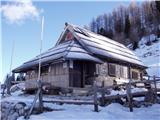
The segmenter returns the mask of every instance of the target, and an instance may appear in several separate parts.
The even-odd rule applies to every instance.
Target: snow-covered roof
[[[92,61],[98,63],[103,63],[103,61],[98,58],[97,58],[93,56],[88,52],[84,49],[82,47],[77,41],[73,40],[72,41],[68,41],[58,45],[52,48],[41,54],[41,63],[44,64],[51,63],[55,61],[64,60],[79,60]],[[39,59],[40,55],[37,56],[31,60],[30,60],[27,62],[26,62],[19,67],[13,70],[13,72],[17,72],[24,71],[30,68],[38,65],[39,63]]]
[[[145,66],[142,61],[138,58],[134,52],[130,50],[125,46],[122,44],[108,38],[98,34],[96,34],[88,30],[80,28],[80,27],[73,25],[74,33],[80,38],[79,41],[84,44],[81,45],[83,45],[91,52],[97,56],[100,56],[104,58],[111,58],[120,61],[126,62],[131,64],[135,64],[142,67],[146,67]]]
[[[135,55],[135,53],[130,50],[125,46],[124,45],[110,39],[100,35],[94,33],[84,29],[76,27],[75,31],[76,35],[80,37],[80,41],[82,41],[88,49],[93,53],[101,56],[115,59],[127,62],[134,64],[141,65],[139,66],[144,66],[144,65],[140,59]],[[76,29],[78,29],[82,31],[82,32],[77,31]]]
[[[103,63],[104,61],[104,59],[112,59],[116,61],[119,61],[135,65],[137,65],[140,67],[145,68],[145,66],[139,58],[130,50],[125,46],[124,45],[105,37],[94,33],[88,30],[80,28],[80,27],[73,25],[67,24],[67,25],[64,31],[61,35],[59,39],[54,47],[41,54],[41,60],[42,64],[44,63],[53,62],[57,60],[71,60],[69,59],[76,60],[82,60],[93,61],[97,63]],[[39,59],[39,55],[33,59],[25,63],[19,67],[13,70],[13,72],[18,72],[29,68],[34,66],[38,65]],[[73,34],[74,38],[75,39],[63,42],[62,43],[62,39],[63,41],[67,31],[69,31]]]

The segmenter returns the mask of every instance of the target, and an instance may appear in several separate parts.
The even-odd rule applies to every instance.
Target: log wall
[[[48,67],[47,71],[47,73],[45,69],[44,73],[42,69],[41,73],[41,76],[42,82],[47,83],[54,86],[61,87],[69,87],[69,69],[66,65],[66,67],[63,66],[63,63],[59,63],[55,64],[49,66],[45,66]],[[35,89],[37,87],[37,83],[36,81],[38,77],[38,70],[31,70],[33,71],[29,71],[27,72],[26,81],[25,85],[26,89]]]
[[[97,81],[97,85],[100,86],[102,86],[102,82],[104,81],[104,86],[110,86],[114,84],[114,80],[115,81],[119,84],[119,83],[128,82],[128,66],[124,66],[125,67],[124,71],[123,72],[122,71],[123,75],[121,75],[121,71],[120,70],[118,71],[116,70],[116,76],[113,76],[109,75],[109,69],[108,67],[109,63],[105,62],[105,63],[100,65],[96,65],[96,72],[98,75],[99,76],[94,79]],[[141,76],[140,75],[142,72],[143,71],[135,68],[131,68],[131,73],[132,75],[132,71],[137,72],[138,74],[138,79],[135,80],[141,80]],[[123,67],[123,65],[116,64],[116,69],[121,69],[121,67]]]

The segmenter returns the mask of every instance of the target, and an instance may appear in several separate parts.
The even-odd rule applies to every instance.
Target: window
[[[69,63],[69,68],[72,68],[73,70],[73,60],[70,60]]]
[[[49,67],[47,66],[45,66],[41,68],[41,74],[43,75],[48,74],[48,71]]]
[[[100,65],[98,64],[96,64],[96,75],[99,75],[100,73]]]
[[[108,74],[108,64],[106,63],[99,65],[99,74],[103,76],[107,76]]]
[[[108,68],[110,69],[108,71],[110,76],[116,76],[116,65],[114,64],[109,64]]]
[[[67,62],[64,62],[63,64],[63,68],[67,68]]]
[[[134,71],[132,71],[132,79],[138,80],[138,72]]]
[[[123,66],[120,66],[120,70],[119,74],[120,72],[120,77],[123,78],[128,78],[128,71],[127,67]]]
[[[65,74],[66,68],[62,68],[64,67],[64,64],[62,63],[56,63],[58,64],[53,64],[51,67],[51,74],[54,75],[60,75]]]

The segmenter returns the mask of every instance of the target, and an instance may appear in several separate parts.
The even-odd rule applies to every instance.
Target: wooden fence
[[[93,87],[90,89],[92,90],[94,94],[93,99],[92,101],[72,100],[45,100],[42,98],[41,97],[41,101],[49,103],[54,103],[65,104],[63,103],[70,104],[78,104],[78,105],[82,104],[89,105],[93,105],[94,107],[94,111],[97,112],[99,111],[99,109],[98,107],[100,102],[97,94],[100,93],[101,95],[101,105],[103,106],[105,105],[105,101],[114,100],[120,98],[126,98],[128,100],[130,112],[134,111],[133,110],[133,98],[135,97],[139,97],[144,96],[148,94],[150,90],[149,90],[150,89],[153,91],[154,91],[155,97],[156,100],[157,98],[157,92],[160,92],[160,88],[157,88],[157,83],[160,82],[160,77],[158,77],[152,76],[154,77],[148,76],[148,80],[134,81],[130,80],[130,82],[122,84],[120,84],[104,87],[104,82],[102,82],[102,86],[100,87],[99,88],[96,84],[96,82],[94,82]],[[132,86],[136,85],[138,83],[148,84],[152,87],[150,88],[148,89],[148,91],[136,92],[132,93]],[[120,86],[125,86],[126,90],[126,94],[125,94],[119,95],[121,94],[115,95],[106,95],[109,89],[113,89],[117,87],[122,87]],[[38,98],[40,91],[39,89],[38,91],[35,98],[33,103],[29,112],[29,114],[27,114],[26,118],[30,118],[29,117],[32,112],[34,106]],[[144,86],[145,88],[145,85]]]
[[[131,81],[127,83],[114,85],[112,86],[104,87],[97,89],[100,91],[96,91],[101,93],[101,103],[102,101],[101,105],[104,105],[104,101],[110,100],[114,100],[120,98],[126,98],[128,100],[129,104],[129,108],[132,113],[133,109],[133,98],[135,97],[139,97],[146,96],[151,90],[154,91],[155,99],[157,99],[157,95],[160,94],[160,93],[156,93],[159,92],[160,92],[160,88],[157,88],[157,83],[160,82],[160,77],[150,76],[148,76],[148,80],[135,81]],[[105,94],[108,89],[112,89],[118,87],[122,87],[120,86],[125,86],[126,90],[126,94],[108,95],[106,97]],[[146,84],[150,85],[150,86],[148,89],[147,87],[148,91],[144,91],[136,92],[132,93],[132,86],[134,86],[138,83],[142,83],[145,85],[142,87],[146,88]],[[103,82],[102,86],[104,84]]]
[[[75,100],[53,100],[49,101],[45,100],[43,102],[59,103],[61,104],[65,103],[70,104],[81,104],[94,105],[94,111],[97,112],[99,111],[98,106],[100,102],[99,100],[101,99],[101,105],[103,106],[105,105],[105,101],[113,100],[121,98],[123,98],[127,99],[129,104],[129,108],[132,113],[133,109],[133,98],[136,97],[142,97],[147,95],[149,91],[149,88],[148,91],[144,91],[136,92],[132,93],[132,86],[134,86],[138,83],[148,84],[150,85],[152,90],[153,90],[155,95],[155,100],[157,97],[158,92],[160,92],[160,88],[157,88],[157,83],[160,82],[160,77],[153,77],[149,76],[148,78],[150,79],[146,80],[136,81],[131,81],[127,83],[114,85],[110,86],[104,87],[104,82],[102,82],[102,86],[100,87],[99,88],[96,84],[96,82],[94,82],[93,87],[89,90],[93,91],[93,101],[89,101]],[[122,86],[126,88],[126,92],[125,94],[111,95],[106,95],[106,93],[108,94],[109,89],[113,89],[117,87],[121,87]],[[100,93],[101,95],[100,99],[97,94]],[[144,87],[145,89],[145,84]]]

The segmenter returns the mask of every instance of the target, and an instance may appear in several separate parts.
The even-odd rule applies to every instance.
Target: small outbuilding
[[[64,30],[61,34],[55,46],[49,49],[45,52],[41,54],[41,78],[43,82],[48,83],[53,86],[69,88],[70,87],[77,87],[81,88],[88,87],[92,85],[94,80],[97,80],[97,85],[101,85],[103,81],[105,86],[111,85],[115,83],[124,82],[128,82],[129,79],[136,80],[141,80],[143,75],[144,70],[147,68],[142,62],[135,54],[135,53],[122,44],[110,39],[74,25],[68,24],[66,22]],[[26,89],[36,89],[36,81],[38,77],[38,70],[39,60],[40,54],[33,59],[26,62],[12,71],[12,72],[17,73],[25,73],[25,79]]]

